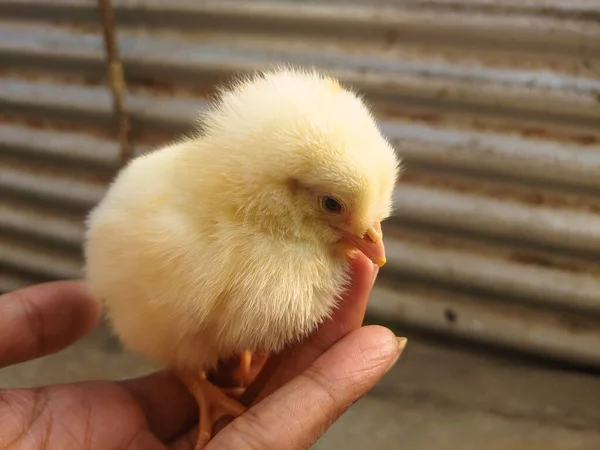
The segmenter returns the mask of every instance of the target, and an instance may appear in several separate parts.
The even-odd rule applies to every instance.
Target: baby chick
[[[283,68],[238,80],[222,91],[213,108],[202,116],[202,133],[134,159],[119,173],[103,199],[88,217],[85,250],[87,279],[92,290],[104,300],[114,329],[126,346],[171,369],[193,394],[200,406],[199,450],[210,440],[213,422],[224,414],[238,416],[245,408],[209,382],[205,374],[221,360],[242,355],[247,370],[251,351],[276,352],[308,335],[330,315],[348,279],[349,253],[360,250],[378,266],[386,263],[380,223],[389,216],[400,163],[362,100],[334,79],[311,71]]]

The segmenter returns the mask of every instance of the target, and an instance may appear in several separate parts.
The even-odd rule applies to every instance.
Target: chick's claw
[[[175,373],[184,384],[195,399],[199,407],[199,418],[198,439],[195,450],[203,450],[212,437],[213,429],[214,425],[218,420],[227,415],[235,418],[246,411],[246,407],[226,394],[225,392],[207,380],[204,372],[195,376],[188,373],[180,372]]]

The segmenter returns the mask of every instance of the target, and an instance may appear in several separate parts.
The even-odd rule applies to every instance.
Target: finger
[[[94,328],[100,320],[100,302],[93,297],[82,281],[61,281],[40,284],[19,290],[0,296],[0,367],[39,357],[61,350]]]
[[[342,413],[354,402],[372,388],[398,358],[401,351],[399,342],[390,330],[377,326],[368,326],[352,332],[316,360],[309,368],[231,423],[213,439],[208,448],[233,448],[241,450],[253,448],[270,449],[294,449],[309,448]]]
[[[249,387],[241,399],[244,404],[254,404],[276,390],[312,364],[319,356],[336,342],[352,331],[360,327],[363,322],[372,285],[377,274],[377,269],[364,255],[360,254],[352,260],[351,273],[352,283],[341,299],[339,306],[334,312],[331,318],[325,321],[312,336],[305,341],[281,353],[270,358],[254,383]]]
[[[365,315],[370,294],[372,287],[378,272],[378,268],[361,253],[352,261],[351,272],[351,276],[352,282],[347,292],[343,295],[338,308],[334,312],[331,318],[326,321],[320,326],[316,332],[306,343],[313,347],[321,348],[321,353],[330,347],[341,338],[362,325]]]

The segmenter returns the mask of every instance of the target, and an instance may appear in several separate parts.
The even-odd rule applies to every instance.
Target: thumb
[[[357,329],[338,342],[322,355],[304,371],[232,422],[213,438],[207,448],[266,449],[300,449],[309,448],[348,407],[371,389],[396,361],[404,348],[406,340],[402,338],[397,339],[390,330],[379,326],[369,326]]]

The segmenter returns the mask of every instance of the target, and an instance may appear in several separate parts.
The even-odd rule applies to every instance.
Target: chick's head
[[[222,154],[218,164],[215,159],[214,171],[222,176],[229,188],[222,190],[223,196],[219,201],[230,204],[238,217],[249,224],[254,224],[277,236],[318,241],[322,244],[346,249],[357,248],[378,265],[385,263],[380,223],[391,214],[393,191],[399,171],[399,163],[393,149],[381,134],[373,117],[361,98],[334,79],[311,71],[280,69],[242,80],[222,92],[214,108],[203,117],[205,140]]]

